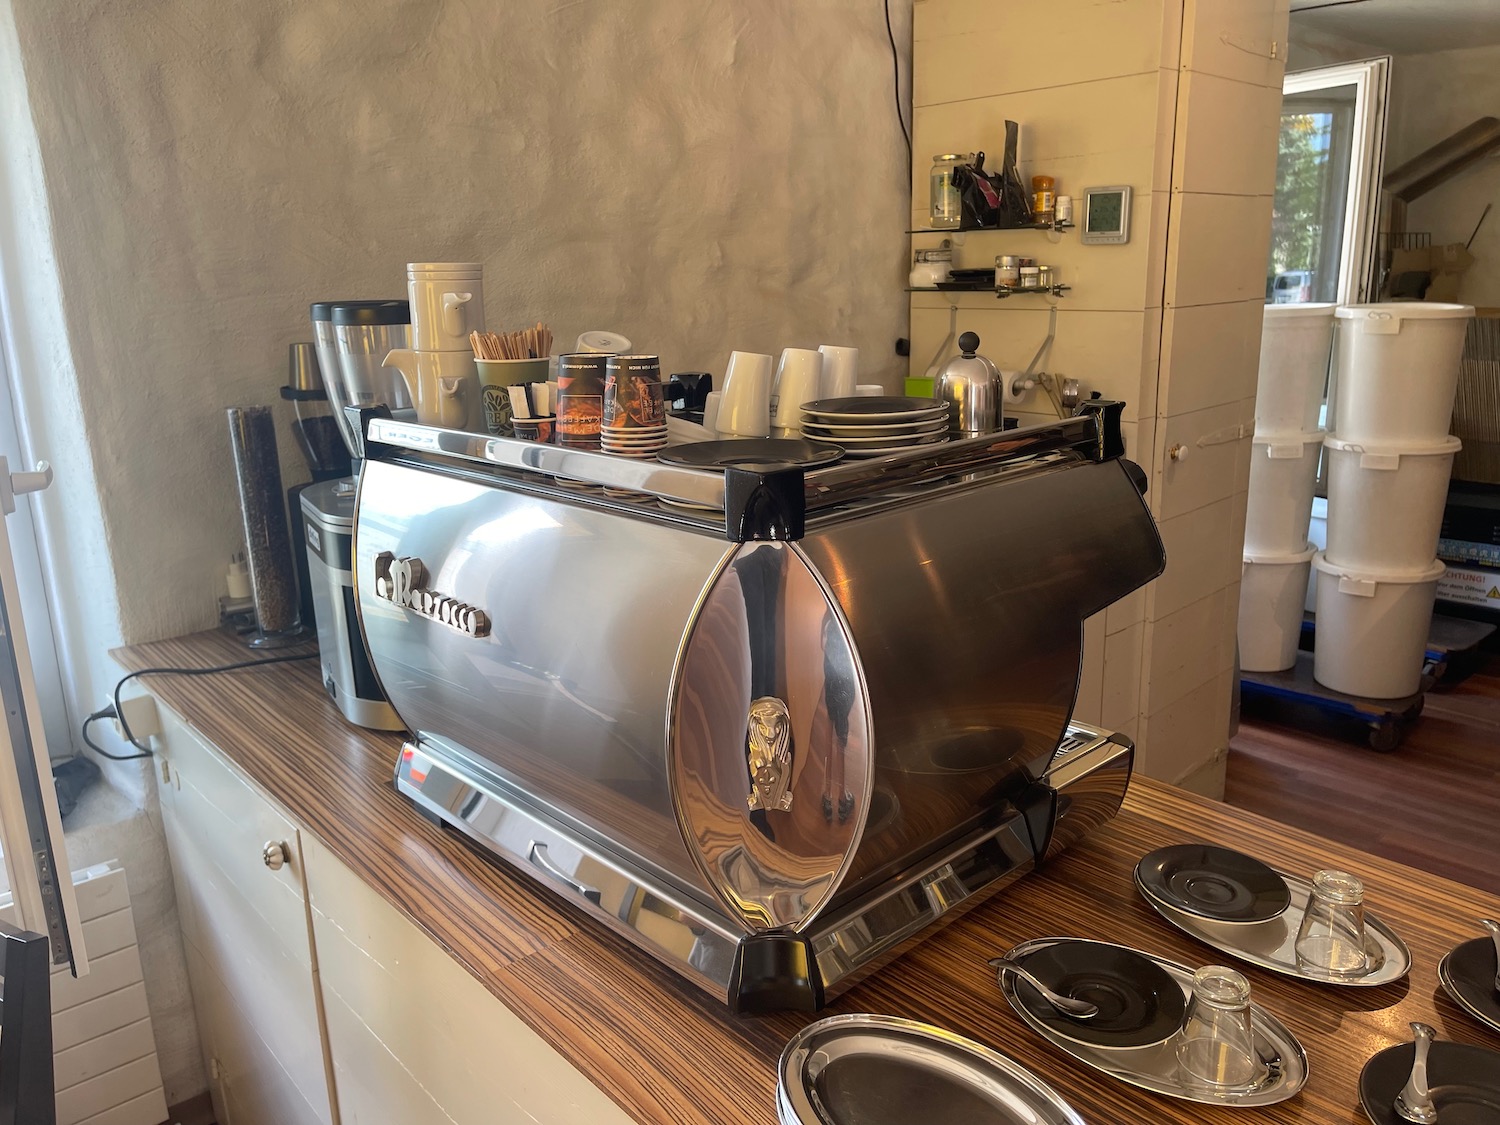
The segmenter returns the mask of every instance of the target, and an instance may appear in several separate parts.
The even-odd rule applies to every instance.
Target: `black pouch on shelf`
[[[1021,181],[1017,164],[1018,134],[1020,129],[1017,122],[1006,120],[1005,125],[1006,138],[1004,161],[997,177],[999,197],[997,226],[1004,228],[1024,227],[1034,225],[1035,221],[1029,193]]]
[[[985,153],[979,152],[974,155],[972,164],[960,165],[954,169],[953,182],[960,194],[962,210],[961,229],[992,228],[996,226],[1000,213],[1001,198],[999,177],[984,171]]]

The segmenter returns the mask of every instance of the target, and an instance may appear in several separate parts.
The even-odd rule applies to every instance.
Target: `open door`
[[[43,461],[35,472],[11,474],[7,459],[0,455],[0,703],[4,712],[0,727],[0,845],[21,928],[46,936],[53,965],[70,964],[76,977],[87,972],[87,961],[63,834],[21,606],[7,517],[16,510],[16,495],[46,488],[52,479],[52,469]]]
[[[1323,302],[1346,304],[1374,300],[1377,291],[1379,196],[1384,160],[1390,60],[1385,57],[1286,74],[1284,82],[1266,300],[1268,304]]]

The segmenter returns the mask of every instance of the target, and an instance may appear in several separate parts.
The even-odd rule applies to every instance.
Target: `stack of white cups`
[[[817,350],[792,348],[784,349],[778,362],[769,355],[732,351],[721,390],[709,394],[705,409],[704,425],[724,437],[797,437],[801,435],[802,404],[820,399],[845,398],[856,395],[859,353],[857,348],[822,344]]]
[[[1240,666],[1246,671],[1280,671],[1295,665],[1313,549],[1307,539],[1324,431],[1318,425],[1330,355],[1334,306],[1330,304],[1268,305],[1264,312],[1256,404],[1256,423],[1249,483],[1238,632]]]
[[[1435,558],[1453,460],[1462,444],[1449,433],[1466,330],[1475,310],[1470,306],[1415,302],[1339,306],[1333,426],[1325,442],[1328,464],[1328,522],[1326,551],[1315,557],[1317,634],[1313,671],[1318,683],[1348,695],[1397,700],[1420,690],[1423,661],[1437,587],[1444,565]]]

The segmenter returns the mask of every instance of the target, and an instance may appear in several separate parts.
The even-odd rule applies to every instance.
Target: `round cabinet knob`
[[[286,845],[280,842],[270,841],[263,846],[262,858],[266,867],[273,871],[280,870],[285,864],[288,858],[288,850]]]
[[[1182,462],[1188,459],[1189,454],[1189,450],[1187,446],[1179,443],[1170,447],[1167,452],[1170,459],[1177,462]]]

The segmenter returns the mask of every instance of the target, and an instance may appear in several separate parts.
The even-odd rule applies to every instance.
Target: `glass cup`
[[[1359,976],[1369,971],[1369,960],[1365,942],[1362,882],[1352,874],[1335,870],[1321,870],[1312,877],[1312,892],[1295,940],[1295,951],[1298,963],[1340,977]]]
[[[1222,1089],[1241,1089],[1253,1086],[1266,1076],[1267,1068],[1255,1047],[1250,1004],[1250,985],[1243,975],[1228,967],[1208,966],[1196,971],[1182,1029],[1177,1033],[1176,1050],[1179,1067],[1186,1082]]]

